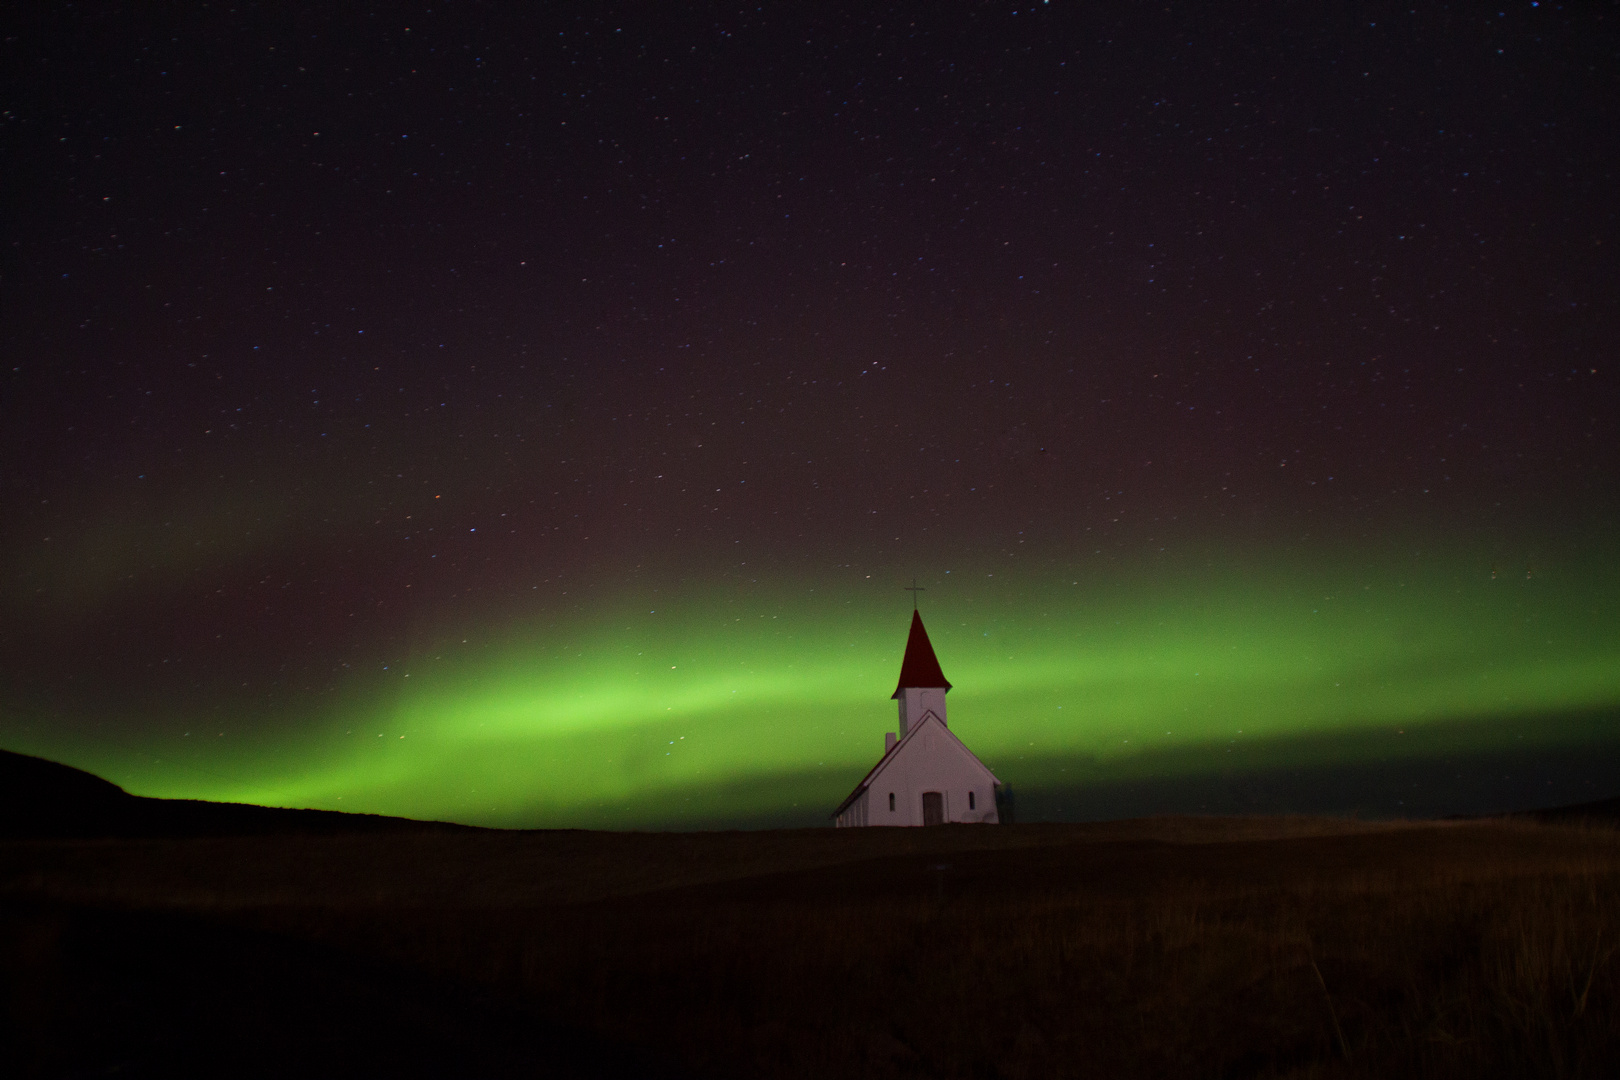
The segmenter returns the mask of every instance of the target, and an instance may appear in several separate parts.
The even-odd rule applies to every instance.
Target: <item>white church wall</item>
[[[871,793],[869,789],[860,793],[854,801],[840,813],[836,820],[836,827],[842,828],[849,827],[863,827],[869,825],[869,798]]]
[[[945,730],[937,715],[929,718],[875,775],[863,797],[869,799],[868,823],[875,826],[923,826],[923,794],[938,791],[943,797],[944,821],[964,823],[997,823],[993,776]]]

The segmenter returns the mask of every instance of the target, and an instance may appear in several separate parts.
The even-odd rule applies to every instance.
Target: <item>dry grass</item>
[[[484,990],[573,1030],[640,1046],[695,1076],[1181,1077],[1616,1076],[1620,1057],[1620,833],[1604,829],[1500,822],[1387,826],[1328,821],[1183,819],[1113,825],[655,836],[567,834],[26,844],[0,847],[6,893],[44,901],[182,911]]]

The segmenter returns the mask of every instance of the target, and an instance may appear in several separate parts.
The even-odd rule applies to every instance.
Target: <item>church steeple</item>
[[[914,609],[913,615],[897,687],[892,699],[901,699],[904,690],[911,688],[942,688],[948,692],[952,685],[946,680],[918,611]]]
[[[912,620],[897,687],[891,699],[898,701],[898,737],[903,739],[910,728],[932,713],[942,724],[946,723],[945,695],[952,686],[945,678],[919,613],[914,609]]]

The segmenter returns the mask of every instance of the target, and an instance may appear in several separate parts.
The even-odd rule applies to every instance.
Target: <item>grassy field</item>
[[[1165,819],[1110,824],[673,834],[443,832],[201,839],[21,840],[0,843],[0,894],[11,1062],[32,1075],[218,1075],[1178,1077],[1617,1077],[1620,1067],[1620,831],[1587,825],[1498,821],[1398,824],[1303,818]]]

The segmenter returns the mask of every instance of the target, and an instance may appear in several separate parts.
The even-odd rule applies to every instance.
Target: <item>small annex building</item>
[[[946,725],[946,694],[950,690],[919,613],[914,611],[894,700],[898,701],[898,733],[885,733],[885,754],[834,812],[837,827],[882,826],[919,826],[951,823],[998,823],[995,793],[1001,782]]]

